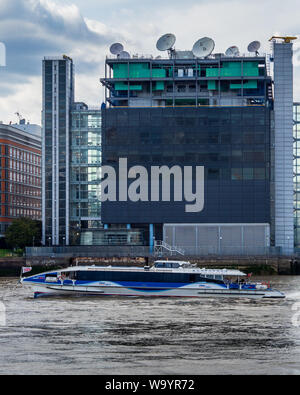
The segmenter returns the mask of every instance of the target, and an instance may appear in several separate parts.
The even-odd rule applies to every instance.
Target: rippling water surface
[[[6,326],[0,319],[0,374],[266,374],[300,374],[300,277],[278,276],[264,279],[271,280],[275,288],[285,292],[288,297],[284,300],[261,300],[214,298],[193,299],[102,298],[43,298],[34,300],[30,289],[20,286],[17,279],[0,279],[0,301],[6,306]]]

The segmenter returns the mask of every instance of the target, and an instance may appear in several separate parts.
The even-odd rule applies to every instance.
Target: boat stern
[[[262,297],[265,299],[282,299],[286,298],[285,294],[280,291],[273,289],[269,289],[265,291],[265,296]]]

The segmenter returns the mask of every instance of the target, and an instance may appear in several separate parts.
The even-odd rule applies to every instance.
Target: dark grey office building
[[[45,245],[58,245],[69,244],[69,164],[70,160],[69,155],[69,143],[70,112],[74,99],[73,60],[66,56],[60,57],[45,57],[43,63],[43,115],[42,119],[43,131],[42,141],[43,171],[43,191],[42,196],[43,238],[42,240]]]
[[[103,111],[103,127],[106,132],[103,138],[103,165],[112,165],[118,170],[119,158],[127,157],[129,167],[142,164],[151,175],[151,166],[179,166],[184,173],[184,166],[205,166],[205,203],[202,212],[190,213],[185,212],[186,199],[181,202],[108,202],[103,204],[103,222],[108,223],[150,223],[159,224],[178,223],[270,223],[271,214],[270,203],[270,120],[271,112],[270,107],[260,106],[247,106],[243,107],[211,107],[187,108],[183,107],[136,109],[138,108],[110,109]],[[118,127],[118,119],[122,119]]]
[[[118,175],[119,158],[127,158],[129,168],[137,165],[145,167],[149,174],[151,166],[179,166],[183,171],[185,166],[204,166],[204,209],[194,213],[185,212],[186,201],[178,202],[171,195],[171,201],[133,201],[122,199],[104,202],[102,206],[102,220],[108,229],[120,226],[129,230],[133,228],[141,229],[151,247],[156,239],[181,247],[189,254],[237,254],[244,253],[257,254],[266,253],[271,245],[281,247],[284,253],[292,253],[291,237],[293,233],[291,193],[292,189],[291,176],[288,171],[292,159],[291,126],[284,114],[279,114],[290,109],[280,104],[286,94],[292,90],[291,61],[291,43],[274,42],[274,56],[247,55],[227,56],[223,54],[211,55],[206,58],[171,56],[167,58],[139,57],[125,58],[121,56],[107,57],[105,76],[101,81],[106,89],[106,107],[102,113],[103,165],[112,166]],[[270,64],[273,60],[275,65],[274,79],[270,72]],[[276,82],[276,97],[273,91],[273,81]],[[274,111],[274,105],[277,109],[277,118]]]

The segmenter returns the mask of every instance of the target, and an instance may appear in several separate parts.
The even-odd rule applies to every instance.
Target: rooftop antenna
[[[19,120],[23,119],[22,115],[18,112],[14,112],[16,113],[14,114],[18,116]]]
[[[120,43],[115,43],[111,45],[110,50],[111,54],[119,56],[122,52],[123,50],[124,52],[124,48],[122,44]]]
[[[230,56],[235,57],[233,56],[238,56],[240,55],[239,48],[236,46],[232,46],[228,48],[225,53],[226,56]]]
[[[248,52],[253,53],[251,52],[255,52],[256,56],[260,55],[259,54],[258,50],[260,49],[261,45],[262,44],[258,41],[255,41],[251,42],[248,46]]]
[[[168,51],[170,58],[172,58],[175,52],[175,50],[173,47],[176,41],[176,36],[173,34],[169,33],[160,37],[158,41],[157,40],[156,48],[160,51]]]
[[[204,58],[209,56],[213,51],[215,47],[215,43],[213,39],[206,37],[204,37],[200,39],[194,44],[192,51],[195,57],[200,58]]]
[[[21,122],[25,122],[25,120],[22,115],[18,112],[16,112],[15,115],[17,115],[19,119],[19,123],[21,124]]]

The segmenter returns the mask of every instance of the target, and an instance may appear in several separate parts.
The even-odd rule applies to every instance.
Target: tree
[[[6,244],[11,248],[19,248],[23,249],[27,246],[40,245],[41,235],[41,230],[42,228],[41,221],[33,220],[30,218],[19,218],[14,220],[8,228],[5,234]]]

